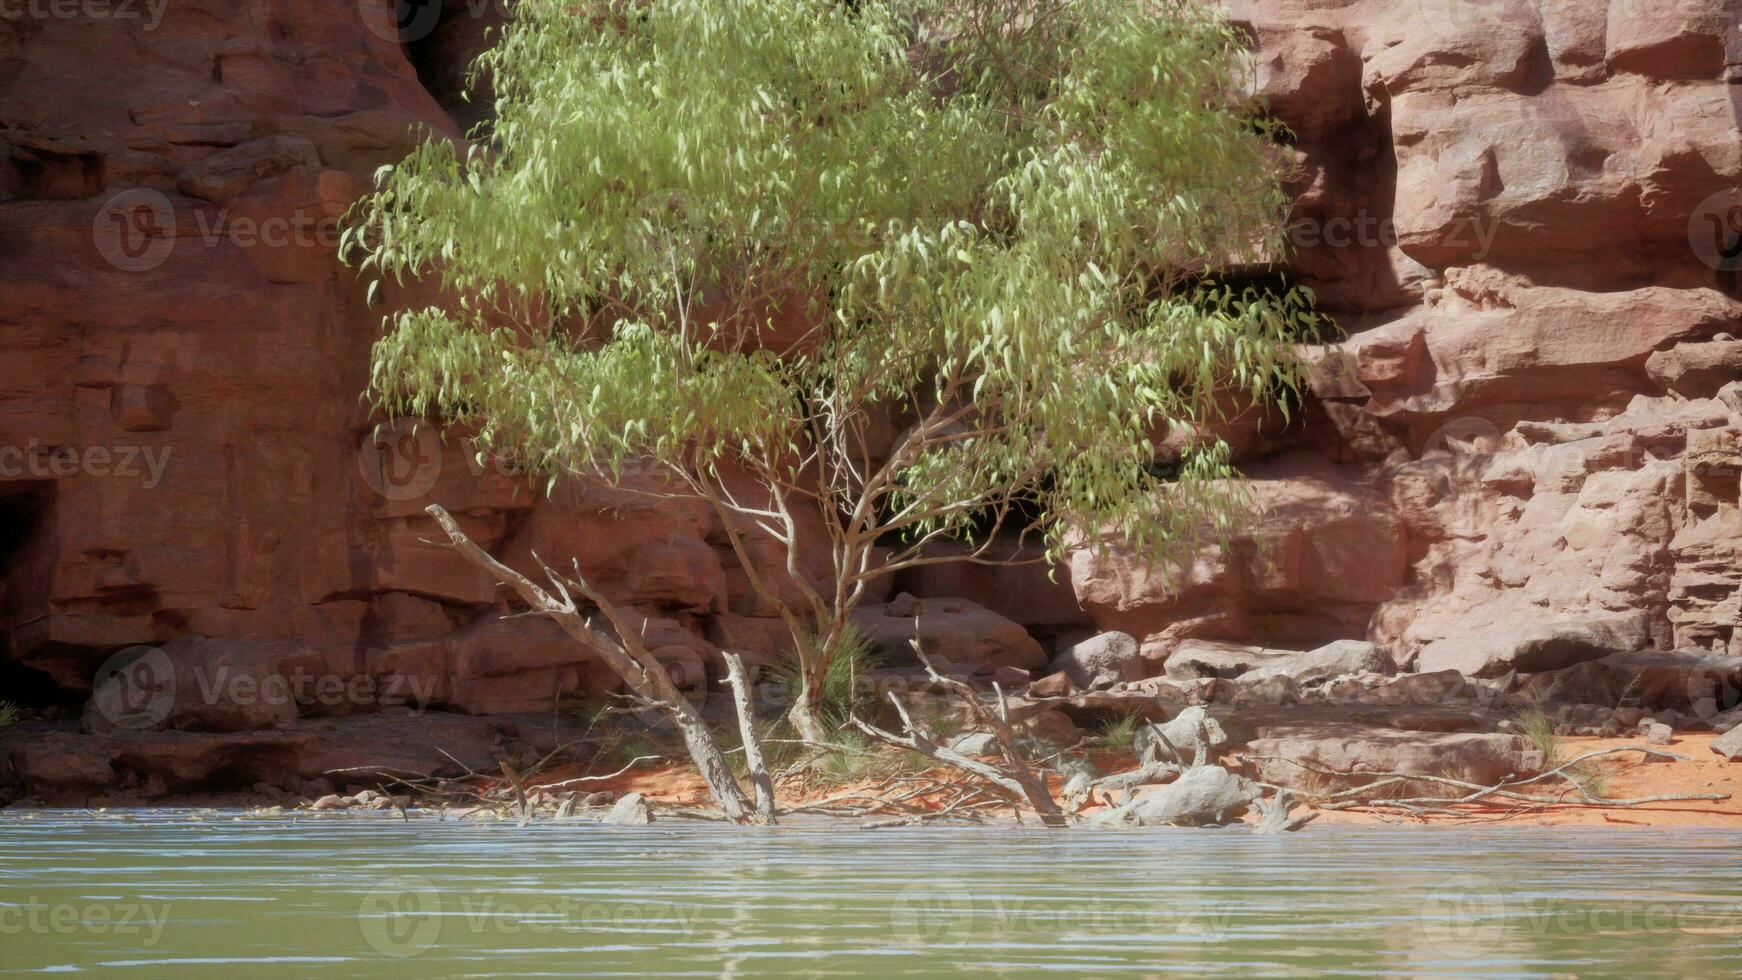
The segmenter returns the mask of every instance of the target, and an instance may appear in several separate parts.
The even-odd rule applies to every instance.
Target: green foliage
[[[482,443],[548,475],[591,473],[615,479],[648,457],[705,483],[729,466],[804,492],[848,523],[841,576],[873,538],[974,537],[989,511],[1020,502],[1056,551],[1075,533],[1109,530],[1145,555],[1233,526],[1226,446],[1197,442],[1165,480],[1154,471],[1156,435],[1217,418],[1228,390],[1265,403],[1299,388],[1290,344],[1316,327],[1304,297],[1206,286],[1279,257],[1286,205],[1269,124],[1236,106],[1238,43],[1230,28],[1196,2],[1136,0],[668,0],[658,3],[522,0],[499,45],[480,59],[496,90],[494,123],[469,152],[436,138],[379,175],[379,191],[359,203],[345,245],[368,274],[439,279],[452,304],[398,313],[374,354],[373,394],[386,409],[477,427]],[[887,414],[913,423],[888,473],[872,474],[864,436]]]
[[[832,748],[819,757],[812,769],[834,782],[847,783],[865,779],[891,763],[887,752],[856,729],[844,728],[832,735]],[[900,755],[894,759],[895,768],[901,769],[909,764]]]
[[[1105,722],[1099,728],[1092,742],[1097,747],[1115,749],[1128,749],[1132,747],[1137,730],[1144,720],[1140,713],[1133,712]]]
[[[0,729],[8,728],[20,721],[22,717],[22,712],[17,706],[9,702],[0,702]]]
[[[1517,713],[1516,722],[1520,732],[1539,750],[1544,760],[1544,770],[1552,769],[1566,761],[1562,756],[1563,743],[1555,728],[1555,723],[1540,703],[1532,703]],[[1592,761],[1566,768],[1565,775],[1587,795],[1593,797],[1603,797],[1607,791],[1608,782],[1606,774]]]
[[[1540,704],[1532,703],[1520,711],[1516,719],[1519,730],[1541,753],[1547,765],[1552,766],[1560,751],[1560,738],[1556,732],[1554,723]]]
[[[860,683],[866,672],[881,666],[881,659],[872,647],[870,640],[849,624],[844,627],[826,667],[817,704],[819,718],[831,731],[843,728],[853,714],[870,709],[874,697],[872,692]],[[787,704],[793,703],[799,698],[802,685],[803,659],[792,655],[770,666],[770,677],[778,686]]]

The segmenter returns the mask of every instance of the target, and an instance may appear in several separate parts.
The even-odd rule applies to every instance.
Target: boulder
[[[1245,751],[1259,781],[1302,789],[1324,788],[1327,779],[1313,770],[1337,773],[1377,773],[1396,772],[1448,777],[1490,786],[1510,776],[1540,771],[1544,764],[1542,753],[1521,736],[1509,734],[1460,733],[1434,733],[1329,722],[1269,726],[1262,737],[1251,739]],[[1441,795],[1442,785],[1422,782],[1409,784],[1407,788]],[[1357,786],[1379,777],[1375,776],[1333,780],[1339,786]]]
[[[1074,644],[1057,656],[1048,667],[1049,671],[1065,673],[1078,689],[1096,690],[1139,679],[1143,672],[1143,662],[1138,641],[1126,632],[1109,631]]]
[[[1046,697],[1067,697],[1077,692],[1069,676],[1061,672],[1046,675],[1031,682],[1027,691],[1028,696],[1037,698]]]
[[[929,597],[918,603],[918,616],[899,614],[911,611],[907,603],[862,606],[853,613],[852,622],[880,653],[905,663],[913,659],[911,644],[917,633],[927,656],[942,673],[993,674],[1001,665],[1031,670],[1046,666],[1044,649],[1021,625],[966,599]]]
[[[1569,620],[1519,623],[1469,635],[1448,637],[1431,643],[1421,651],[1416,667],[1422,671],[1457,670],[1469,677],[1484,678],[1498,677],[1514,671],[1525,673],[1557,670],[1613,655],[1635,652],[1651,645],[1649,614],[1642,612]]]
[[[1191,680],[1201,678],[1232,678],[1285,657],[1287,652],[1273,650],[1260,646],[1228,642],[1201,640],[1187,640],[1180,643],[1167,658],[1165,668],[1167,678],[1175,680]]]
[[[1219,766],[1207,765],[1186,770],[1175,781],[1102,815],[1098,822],[1107,825],[1202,827],[1224,825],[1238,821],[1261,795],[1257,787],[1250,781]]]
[[[1700,720],[1711,720],[1742,698],[1742,657],[1699,650],[1643,651],[1619,654],[1560,670],[1530,675],[1516,688],[1519,696],[1545,704],[1608,704],[1660,713],[1667,711],[1687,712]]]
[[[1387,675],[1395,672],[1394,661],[1376,644],[1360,640],[1339,640],[1313,650],[1268,661],[1241,675],[1242,683],[1275,676],[1286,677],[1301,685],[1316,685],[1341,677],[1365,673]]]
[[[1668,389],[1688,398],[1712,398],[1723,388],[1742,376],[1742,341],[1679,343],[1671,348],[1653,353],[1646,361],[1646,369],[1651,378]]]
[[[958,736],[950,741],[948,747],[952,750],[961,754],[971,756],[980,756],[998,754],[1000,750],[995,736],[988,732],[974,732]]]
[[[655,818],[651,807],[642,794],[631,792],[619,798],[609,811],[601,819],[601,823],[623,826],[644,826],[653,822]]]
[[[1227,734],[1217,720],[1209,715],[1204,707],[1195,705],[1186,708],[1167,723],[1141,725],[1133,737],[1133,748],[1141,764],[1166,763],[1189,765],[1194,762],[1201,746],[1207,761],[1213,761],[1219,749],[1229,741]]]
[[[1742,726],[1738,726],[1714,739],[1710,745],[1710,749],[1730,761],[1742,761]]]

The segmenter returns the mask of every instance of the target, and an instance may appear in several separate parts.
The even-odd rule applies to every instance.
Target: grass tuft
[[[854,713],[870,708],[871,694],[859,683],[864,674],[882,665],[882,659],[873,648],[869,638],[849,624],[845,629],[828,666],[823,680],[819,714],[821,722],[832,731],[844,728]],[[802,685],[802,675],[797,655],[791,655],[770,666],[770,676],[780,687],[788,705],[797,702]]]

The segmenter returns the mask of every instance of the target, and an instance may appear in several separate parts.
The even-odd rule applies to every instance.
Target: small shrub
[[[1103,722],[1091,742],[1094,747],[1113,749],[1128,749],[1132,747],[1136,732],[1144,721],[1140,714],[1133,712],[1118,718]]]
[[[869,639],[850,625],[845,630],[824,676],[818,715],[830,730],[842,730],[853,715],[869,708],[873,700],[872,693],[860,687],[860,679],[869,671],[883,665],[883,660],[873,648]],[[787,704],[797,703],[802,686],[800,660],[797,656],[788,656],[770,668],[770,676],[780,687]]]
[[[22,719],[22,712],[17,706],[9,702],[0,702],[0,729],[10,727]]]
[[[1520,731],[1542,754],[1547,766],[1552,767],[1560,749],[1560,739],[1556,732],[1554,723],[1540,703],[1533,703],[1519,713],[1516,720]]]

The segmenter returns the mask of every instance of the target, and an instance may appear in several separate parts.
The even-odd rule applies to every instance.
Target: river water
[[[456,976],[689,975],[926,975],[960,968],[1005,975],[1314,974],[1413,976],[1572,974],[1718,976],[1742,975],[1742,833],[1678,831],[1309,829],[1282,839],[1237,830],[1045,831],[1037,828],[737,829],[665,821],[646,828],[461,823],[370,814],[258,820],[223,812],[155,811],[126,814],[0,812],[0,974],[87,971],[126,977]]]

